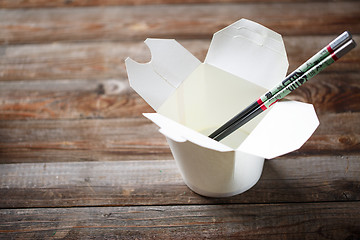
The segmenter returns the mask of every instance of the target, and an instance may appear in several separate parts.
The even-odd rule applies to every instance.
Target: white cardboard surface
[[[305,143],[318,126],[319,124],[313,105],[294,101],[281,101],[271,107],[271,110],[256,127],[240,146],[238,150],[251,154],[269,159],[285,154],[298,149]]]
[[[259,24],[245,19],[242,19],[215,33],[211,42],[208,53],[206,57],[205,62],[263,87],[269,89],[276,85],[280,81],[284,78],[288,67],[288,63],[284,44],[281,35]]]
[[[138,63],[129,58],[125,60],[126,67],[130,84],[133,89],[148,102],[150,106],[156,110],[174,91],[188,75],[192,73],[201,62],[196,58],[182,46],[179,43],[172,39],[155,39],[149,38],[144,42],[149,48],[151,52],[152,58],[150,62],[143,64]]]
[[[254,96],[259,96],[265,93],[267,89],[263,88],[229,73],[208,64],[204,63],[199,65],[166,101],[157,110],[157,112],[186,126],[197,131],[203,132],[208,128],[216,128],[220,126],[250,104],[254,100]],[[259,116],[241,129],[249,133],[261,119],[261,116]]]
[[[144,113],[143,115],[152,121],[160,127],[160,132],[167,137],[177,142],[184,142],[189,141],[197,145],[207,148],[222,152],[232,151],[233,149],[221,143],[207,137],[195,131],[176,122],[160,114],[156,113]]]

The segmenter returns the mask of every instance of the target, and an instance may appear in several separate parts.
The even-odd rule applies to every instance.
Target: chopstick
[[[351,34],[346,31],[340,35],[298,68],[284,79],[284,80],[254,102],[211,134],[208,136],[218,141],[221,140],[268,108],[273,104],[284,97],[310,79],[344,55],[357,45],[351,37]]]

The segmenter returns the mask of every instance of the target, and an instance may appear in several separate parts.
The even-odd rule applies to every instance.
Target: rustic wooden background
[[[350,30],[355,40],[360,43],[360,1],[291,0],[185,0],[102,0],[53,0],[0,0],[0,239],[90,239],[284,239],[360,239],[360,46],[288,97],[314,104],[321,123],[316,132],[301,149],[275,159],[266,161],[261,179],[251,190],[230,198],[205,198],[194,193],[185,186],[177,169],[164,137],[158,133],[156,126],[144,118],[140,113],[153,111],[129,86],[123,60],[129,56],[140,62],[149,62],[150,54],[143,41],[148,37],[175,38],[202,61],[205,57],[213,33],[241,18],[254,20],[282,34],[286,45],[291,71],[344,30]]]

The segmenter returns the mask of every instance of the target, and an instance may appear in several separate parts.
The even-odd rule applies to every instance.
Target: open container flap
[[[295,101],[281,101],[273,106],[266,116],[262,120],[239,147],[238,150],[251,154],[269,159],[291,152],[300,148],[310,137],[319,125],[319,121],[316,115],[313,105]]]
[[[133,89],[155,110],[170,96],[186,77],[196,69],[201,62],[176,41],[173,39],[155,39],[149,38],[144,42],[150,49],[152,57],[150,62],[143,64],[138,63],[128,57],[125,61],[126,67],[130,84]]]
[[[284,44],[281,35],[261,25],[246,19],[242,19],[215,33],[211,42],[205,61],[207,63],[268,89],[274,86],[285,77],[288,66],[288,62]]]
[[[144,116],[153,122],[160,127],[159,132],[176,142],[184,142],[189,141],[199,146],[221,152],[233,151],[233,149],[221,143],[209,138],[208,137],[178,123],[160,114],[156,113],[143,113]]]

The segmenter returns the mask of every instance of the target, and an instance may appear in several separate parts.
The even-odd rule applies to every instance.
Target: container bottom
[[[229,197],[237,195],[242,193],[248,190],[254,186],[259,180],[261,176],[261,174],[255,181],[250,184],[235,191],[231,192],[224,193],[220,193],[210,192],[199,188],[189,183],[184,179],[183,179],[186,185],[195,193],[205,197],[218,198]]]

